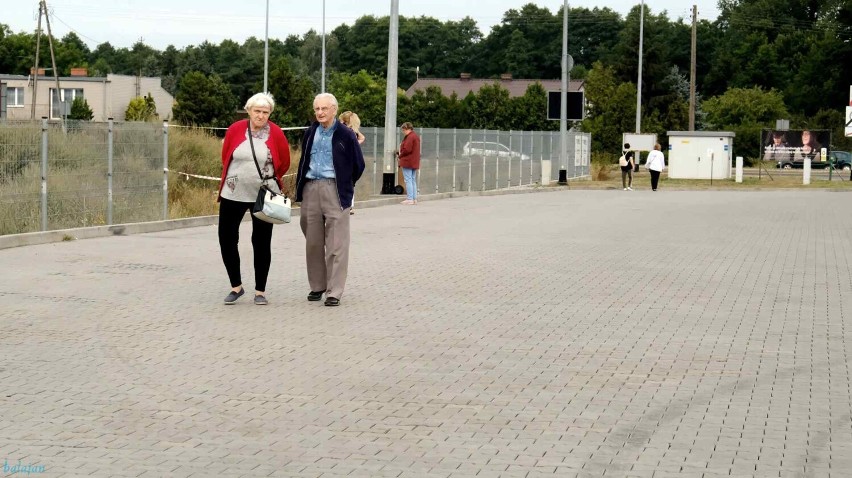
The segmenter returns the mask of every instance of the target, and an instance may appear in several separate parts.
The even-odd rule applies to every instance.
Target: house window
[[[50,92],[50,101],[51,119],[60,119],[70,114],[71,105],[76,97],[84,98],[83,89],[74,89],[64,88],[61,90],[63,94],[62,101],[61,101],[57,94],[57,90],[51,87]]]
[[[7,107],[24,107],[24,87],[6,87],[7,101]]]

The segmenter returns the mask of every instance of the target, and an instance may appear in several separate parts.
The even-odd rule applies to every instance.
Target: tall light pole
[[[637,90],[636,126],[636,132],[638,135],[641,131],[641,102],[642,80],[643,43],[644,6],[644,0],[642,0],[640,8],[640,23],[639,46],[638,71]]]
[[[326,92],[326,46],[325,23],[325,0],[323,0],[322,31],[322,52],[321,75],[321,92],[324,93]]]
[[[562,70],[560,100],[560,161],[559,182],[563,184],[567,182],[567,94],[569,82],[569,71],[572,67],[567,49],[568,25],[568,0],[564,0],[563,13],[562,59],[561,64]]]
[[[264,71],[263,92],[268,94],[268,61],[269,57],[268,38],[269,11],[269,0],[266,0],[266,17],[265,24],[266,22],[265,33],[264,62]]]
[[[391,0],[391,7],[389,31],[388,63],[386,87],[386,105],[384,139],[383,174],[383,181],[382,194],[393,194],[396,173],[394,169],[394,155],[396,148],[397,95],[398,55],[398,26],[399,20],[398,15],[399,0]]]

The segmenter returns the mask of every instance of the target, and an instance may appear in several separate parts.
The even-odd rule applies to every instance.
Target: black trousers
[[[661,173],[662,172],[658,171],[650,170],[650,171],[652,190],[656,190],[658,186],[658,183]]]
[[[246,212],[251,210],[253,203],[232,201],[222,197],[220,204],[219,214],[218,235],[222,258],[230,280],[231,287],[236,287],[242,284],[240,269],[240,259],[238,246],[240,224]],[[252,233],[251,240],[254,254],[255,290],[264,292],[271,263],[271,241],[273,224],[262,221],[252,216]]]

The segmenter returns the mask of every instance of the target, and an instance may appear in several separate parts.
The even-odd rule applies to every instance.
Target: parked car
[[[473,141],[465,144],[462,150],[462,157],[492,157],[507,158],[525,160],[529,160],[530,156],[516,151],[512,151],[509,147],[497,142]]]
[[[846,171],[852,170],[852,153],[844,151],[830,151],[829,156],[834,164],[835,169]]]
[[[828,155],[829,161],[812,161],[811,166],[812,169],[824,169],[828,168],[829,164],[833,164],[834,170],[839,170],[848,171],[852,170],[852,153],[844,151],[830,151]],[[804,166],[804,161],[799,161],[791,159],[779,162],[778,161],[777,168],[786,169],[802,169]]]

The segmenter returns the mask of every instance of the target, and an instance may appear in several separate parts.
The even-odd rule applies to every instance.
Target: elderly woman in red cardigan
[[[240,269],[240,258],[238,249],[240,224],[246,212],[251,210],[261,186],[265,184],[272,192],[281,192],[281,179],[289,168],[290,162],[289,144],[280,127],[268,120],[275,106],[274,98],[266,93],[258,93],[249,98],[245,105],[245,109],[249,116],[249,120],[240,120],[230,126],[225,135],[222,152],[223,169],[218,198],[220,203],[218,233],[222,258],[230,281],[231,289],[224,301],[228,305],[234,304],[244,293]],[[254,304],[265,306],[268,302],[265,296],[266,284],[271,262],[271,241],[273,225],[252,216],[252,233],[251,240],[254,254],[255,288]]]
[[[417,203],[417,192],[416,175],[420,165],[420,138],[414,131],[413,125],[409,122],[404,122],[401,127],[404,137],[399,148],[399,165],[402,169],[407,197],[401,204],[414,205]]]

